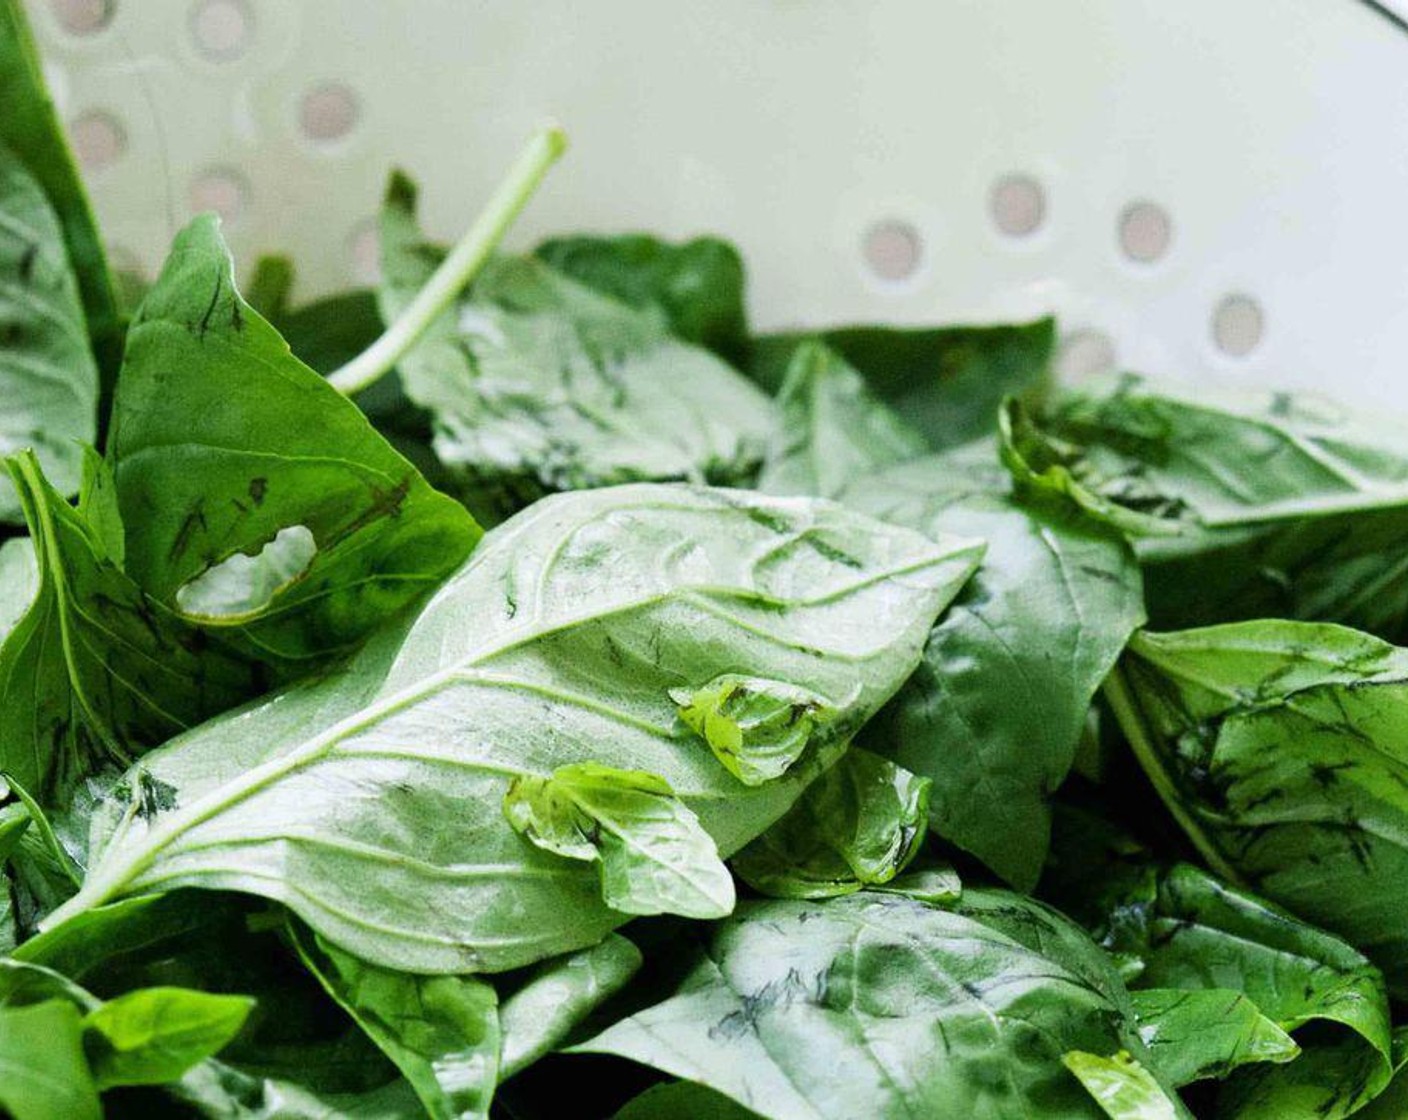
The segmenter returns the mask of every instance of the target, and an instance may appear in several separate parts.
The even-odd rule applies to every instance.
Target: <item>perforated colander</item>
[[[1390,5],[1351,0],[716,0],[703,3],[627,0],[29,0],[34,24],[117,263],[151,271],[190,212],[217,208],[244,266],[263,251],[288,250],[298,262],[300,298],[369,280],[375,273],[374,214],[389,167],[401,164],[421,180],[427,227],[447,240],[460,234],[529,130],[548,115],[563,122],[574,145],[510,239],[522,246],[550,231],[648,229],[676,237],[711,230],[738,241],[750,265],[750,307],[760,327],[867,320],[906,322],[1003,319],[1054,310],[1063,324],[1062,370],[1070,377],[1114,364],[1205,382],[1310,387],[1408,410],[1408,33]]]

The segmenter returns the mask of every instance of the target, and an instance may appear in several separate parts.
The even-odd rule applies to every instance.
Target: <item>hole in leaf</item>
[[[279,593],[303,576],[316,556],[317,548],[313,533],[306,526],[296,525],[282,529],[255,555],[236,553],[206,570],[177,590],[176,601],[181,611],[188,616],[210,622],[232,624],[245,621],[265,609]]]

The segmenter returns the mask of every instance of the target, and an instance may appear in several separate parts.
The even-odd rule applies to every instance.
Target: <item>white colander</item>
[[[529,131],[546,116],[564,123],[573,145],[510,239],[522,246],[551,231],[646,229],[677,237],[711,230],[738,242],[749,261],[751,310],[759,327],[869,320],[903,322],[1003,319],[1056,311],[1063,325],[1062,369],[1070,377],[1114,364],[1213,384],[1308,387],[1408,410],[1408,31],[1394,12],[1408,4],[1337,0],[163,0],[29,0],[34,25],[116,261],[154,270],[176,228],[195,210],[220,209],[236,254],[247,268],[261,251],[288,250],[298,262],[300,299],[371,279],[376,267],[371,223],[389,167],[400,164],[420,180],[427,227],[448,240],[461,233]]]

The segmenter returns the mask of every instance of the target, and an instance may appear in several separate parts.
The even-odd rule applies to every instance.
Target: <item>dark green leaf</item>
[[[930,783],[861,748],[850,748],[841,760],[816,779],[781,820],[736,855],[731,863],[738,876],[760,893],[779,898],[823,898],[854,892],[865,886],[889,883],[917,855],[927,828]]]
[[[717,1092],[694,1082],[678,1081],[659,1084],[634,1098],[614,1115],[613,1120],[731,1120],[750,1120],[758,1115]]]
[[[1220,1116],[1336,1118],[1347,1116],[1386,1086],[1390,1072],[1389,1007],[1382,974],[1345,942],[1187,864],[1161,867],[1121,836],[1064,815],[1045,890],[1083,918],[1107,949],[1126,962],[1126,972],[1140,989],[1154,990],[1156,1001],[1171,998],[1173,990],[1198,993],[1200,1001],[1226,1000],[1229,993],[1239,993],[1272,1025],[1294,1036],[1304,1052],[1287,1065],[1247,1064],[1225,1081]],[[1242,1008],[1215,1014],[1216,1002],[1194,1006],[1202,1018],[1160,1042],[1140,1026],[1161,1074],[1177,1083],[1197,1069],[1226,1070],[1245,1060],[1252,1037],[1275,1049],[1275,1039]]]
[[[819,342],[805,341],[795,348],[778,397],[778,414],[757,487],[768,493],[810,495],[835,498],[860,476],[921,455],[928,448],[924,438],[872,394],[861,375],[834,352]]]
[[[82,1049],[80,1012],[66,1000],[52,1000],[24,1007],[0,1007],[0,1104],[17,1120],[101,1120],[102,1110]]]
[[[518,508],[544,492],[642,480],[741,481],[758,465],[770,423],[770,404],[753,385],[716,356],[672,337],[657,315],[638,311],[581,285],[530,257],[495,261],[480,275],[467,299],[442,314],[398,365],[407,396],[434,415],[434,450],[467,495],[470,507],[493,515]],[[424,244],[414,217],[415,188],[399,175],[391,182],[382,218],[382,314],[390,323],[433,273],[439,253]]]
[[[13,457],[7,464],[24,506],[39,559],[39,586],[29,609],[0,646],[0,770],[8,771],[44,805],[66,802],[76,782],[102,765],[126,764],[145,748],[262,690],[257,669],[142,593],[114,561],[103,538],[112,532],[67,504],[44,479],[32,454]],[[159,802],[165,794],[138,774],[144,802]],[[102,504],[95,498],[89,504],[95,511]]]
[[[820,339],[863,375],[870,391],[923,435],[931,450],[941,451],[991,434],[1000,402],[1009,394],[1040,393],[1047,383],[1055,339],[1055,322],[1048,318],[1025,324],[973,327],[964,326],[932,328],[852,327],[766,336],[755,340],[750,372],[767,391],[776,392],[782,384],[795,349],[808,339]]]
[[[670,689],[699,687],[726,671],[793,683],[838,707],[837,725],[854,729],[893,693],[918,660],[924,634],[979,560],[980,545],[952,539],[939,543],[825,503],[705,489],[640,485],[554,496],[494,531],[467,565],[428,603],[406,636],[394,631],[371,645],[345,673],[292,689],[259,706],[211,722],[143,759],[144,772],[175,791],[173,808],[144,817],[118,799],[99,822],[82,893],[47,925],[124,896],[183,886],[238,890],[279,899],[335,944],[374,964],[422,972],[456,973],[510,969],[594,943],[623,918],[604,904],[593,867],[538,850],[496,811],[514,778],[544,778],[562,766],[590,761],[624,771],[649,765],[688,806],[727,857],[783,814],[810,780],[840,755],[845,735],[774,781],[750,790],[722,768],[678,719]]]
[[[1050,797],[1070,771],[1092,697],[1143,616],[1139,576],[1132,553],[1123,539],[1079,509],[1045,498],[1029,505],[1013,498],[992,446],[984,441],[940,456],[929,456],[867,477],[845,492],[843,500],[861,510],[922,531],[971,534],[989,542],[982,567],[932,633],[919,669],[897,698],[862,735],[863,744],[933,782],[930,810],[933,831],[976,855],[1011,884],[1029,890],[1039,875],[1050,827]]]
[[[473,1120],[486,1117],[498,1078],[500,1035],[496,992],[486,981],[466,976],[418,976],[370,965],[334,947],[301,925],[290,923],[290,934],[302,958],[328,991],[393,1062],[413,1086],[427,1114],[435,1120]]]
[[[537,247],[534,254],[563,274],[638,309],[657,309],[677,337],[714,351],[736,365],[743,361],[747,348],[747,326],[744,299],[744,266],[735,247],[712,236],[675,244],[647,235],[628,234],[611,237],[581,235],[548,240]]]
[[[234,287],[231,260],[212,217],[197,218],[179,237],[161,277],[133,323],[115,402],[110,457],[127,532],[127,571],[149,594],[171,607],[180,607],[180,590],[236,555],[255,556],[281,532],[302,526],[318,549],[300,576],[283,585],[256,614],[225,621],[223,633],[289,677],[358,645],[379,625],[425,595],[465,559],[480,531],[461,507],[429,487],[416,471],[375,432],[357,409],[290,353],[280,336],[246,304]]]
[[[674,995],[616,1024],[574,1051],[616,1054],[705,1085],[770,1118],[1041,1116],[1045,1120],[1098,1117],[1097,1108],[1061,1063],[1069,1050],[1143,1055],[1123,987],[1098,949],[1074,926],[1040,905],[1006,892],[969,890],[961,902],[936,907],[898,896],[865,892],[820,902],[778,901],[745,903],[713,932]]]

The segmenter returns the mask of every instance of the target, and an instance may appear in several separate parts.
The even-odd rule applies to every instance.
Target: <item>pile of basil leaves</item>
[[[21,1120],[121,1117],[551,1117],[588,1117],[1297,1120],[1408,1115],[1408,1029],[1393,1026],[1408,998],[1408,648],[1408,493],[1408,432],[1302,396],[1195,397],[1130,376],[1062,391],[1048,383],[1054,324],[751,333],[739,254],[722,241],[578,236],[494,261],[381,382],[348,400],[323,376],[368,346],[427,280],[442,253],[417,230],[413,184],[395,176],[382,214],[382,285],[291,307],[289,262],[262,260],[241,294],[215,219],[192,221],[151,286],[114,283],[16,0],[0,3],[0,621],[0,1111]]]

